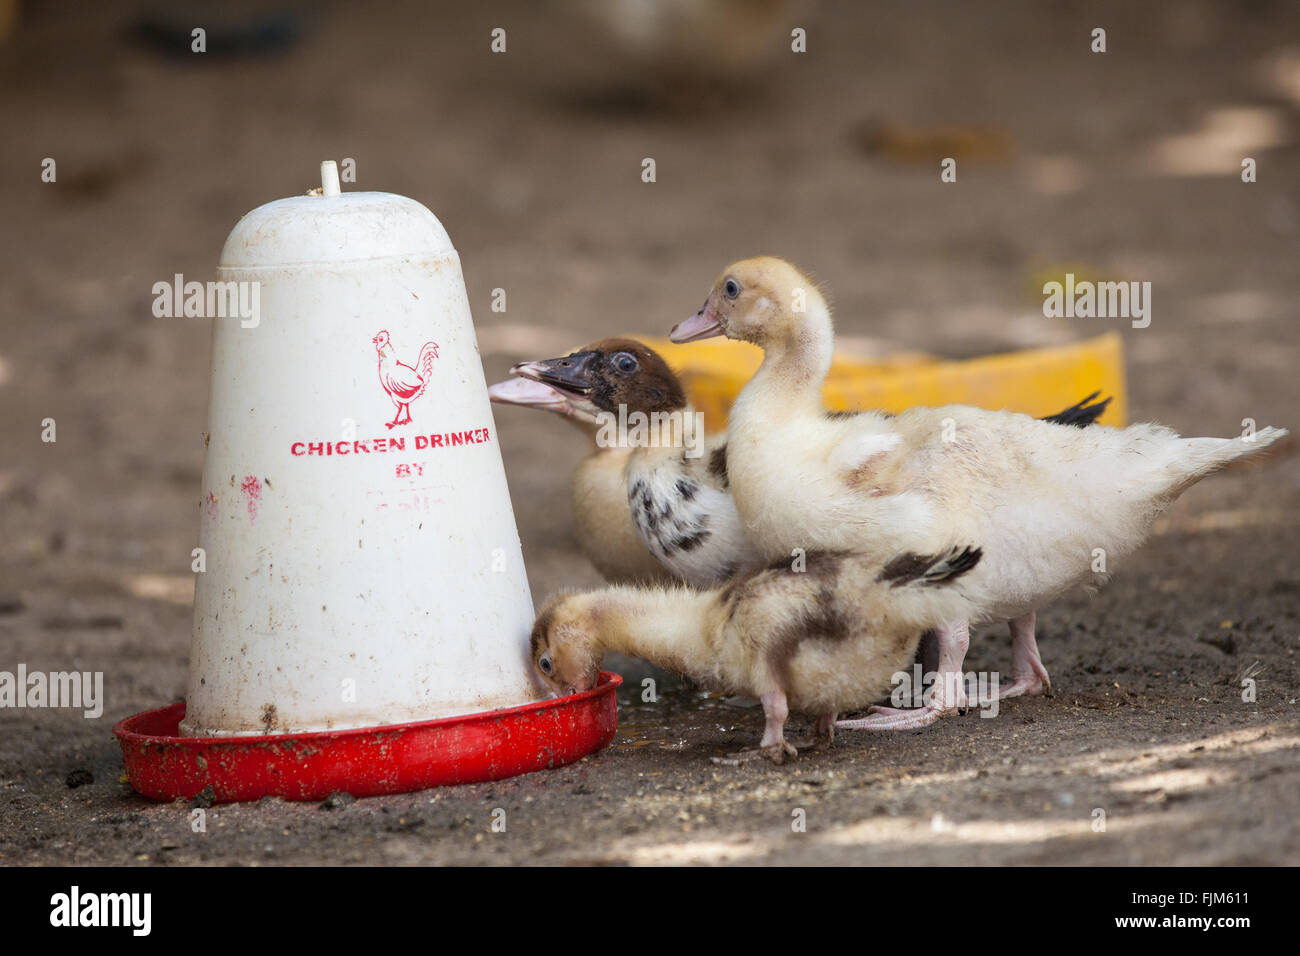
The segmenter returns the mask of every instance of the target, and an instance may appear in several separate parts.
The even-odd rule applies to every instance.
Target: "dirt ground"
[[[572,766],[504,782],[359,801],[332,811],[275,800],[210,809],[207,833],[191,833],[188,805],[152,805],[125,786],[113,722],[184,696],[209,354],[208,321],[153,318],[151,285],[179,273],[209,276],[230,226],[251,207],[311,187],[321,158],[356,158],[359,187],[408,194],[436,211],[461,252],[489,382],[511,366],[610,333],[661,334],[698,305],[719,267],[737,257],[768,251],[807,265],[833,292],[839,332],[879,346],[958,356],[1079,339],[1113,327],[1125,333],[1131,415],[1200,435],[1237,435],[1243,421],[1300,427],[1297,254],[1300,250],[1300,6],[1260,0],[1236,3],[795,4],[788,23],[807,29],[808,53],[791,54],[785,25],[759,77],[710,93],[679,63],[658,83],[561,4],[293,4],[303,36],[284,53],[165,57],[132,34],[140,12],[186,5],[26,3],[18,30],[0,46],[0,556],[0,669],[105,671],[107,707],[98,721],[60,710],[0,710],[0,864],[558,863],[1300,864],[1300,559],[1300,474],[1294,441],[1263,464],[1219,475],[1186,493],[1103,592],[1064,599],[1040,613],[1039,637],[1056,696],[1007,702],[992,721],[970,714],[915,733],[841,736],[834,749],[781,767],[713,762],[758,738],[761,712],[674,684],[652,705],[625,691],[615,745]],[[519,409],[495,410],[534,596],[600,581],[575,551],[567,503],[568,465],[583,449],[570,428]],[[1152,281],[1152,324],[1042,317],[1039,274],[1062,263],[1094,276]],[[969,127],[956,183],[942,184],[931,156],[864,145],[863,123],[915,131]],[[969,669],[1007,669],[1011,647],[1001,627],[974,636]],[[507,53],[490,53],[491,28],[507,29]],[[1257,674],[1258,700],[1242,702],[1241,679]],[[1107,28],[1108,52],[1088,50],[1095,26]],[[1241,182],[1241,157],[1256,159],[1258,182]],[[506,314],[488,309],[496,287],[509,291]],[[57,182],[40,181],[42,158],[57,159]],[[657,182],[640,181],[642,158],[656,158]],[[44,418],[57,420],[57,443],[40,441]],[[496,807],[506,809],[506,833],[491,832]]]

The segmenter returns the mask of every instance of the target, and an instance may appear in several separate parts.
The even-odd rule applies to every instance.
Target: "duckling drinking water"
[[[789,710],[817,715],[817,737],[829,744],[838,712],[862,708],[888,695],[892,677],[912,666],[921,632],[943,621],[966,618],[975,612],[961,581],[981,561],[981,549],[958,545],[930,555],[902,553],[885,562],[838,551],[809,552],[802,561],[784,559],[767,568],[737,575],[725,586],[709,590],[619,587],[561,595],[549,600],[537,618],[531,636],[532,659],[540,675],[561,694],[594,688],[606,650],[639,656],[664,669],[680,673],[713,690],[759,698],[767,721],[759,750],[777,764],[798,751],[783,735]]]

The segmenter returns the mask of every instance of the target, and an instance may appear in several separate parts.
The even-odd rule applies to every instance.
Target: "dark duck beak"
[[[512,374],[548,385],[562,392],[585,396],[591,392],[595,384],[595,365],[601,353],[589,351],[574,353],[568,356],[546,360],[520,363],[511,368]]]

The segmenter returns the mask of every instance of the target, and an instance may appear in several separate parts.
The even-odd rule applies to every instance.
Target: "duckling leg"
[[[1050,678],[1041,660],[1035,636],[1036,612],[1031,613],[1010,621],[1009,626],[1013,641],[1012,684],[998,691],[997,698],[1002,699],[1024,695],[1037,695],[1045,692],[1049,697],[1052,692]]]
[[[797,756],[798,750],[784,738],[784,725],[788,717],[788,707],[786,695],[782,690],[778,689],[765,694],[760,698],[766,720],[765,731],[760,743],[760,749],[765,757],[777,764],[782,763],[786,756]]]
[[[714,763],[736,766],[740,763],[763,757],[778,765],[784,762],[787,756],[797,756],[799,749],[809,749],[810,745],[805,743],[797,747],[784,739],[784,726],[788,716],[788,703],[785,693],[778,689],[762,695],[760,699],[766,719],[765,731],[757,749],[742,751],[726,757],[711,757]],[[822,722],[827,718],[824,714],[818,725],[818,736],[820,742]],[[834,717],[831,713],[832,732]]]
[[[816,728],[816,741],[815,746],[819,747],[823,746],[830,747],[833,743],[837,712],[828,712],[819,716]]]
[[[945,625],[935,629],[939,652],[938,656],[937,679],[926,693],[929,703],[921,707],[909,709],[901,709],[877,706],[871,708],[868,716],[853,720],[838,721],[835,725],[840,728],[878,731],[914,729],[927,726],[966,707],[967,703],[962,667],[969,644],[969,628],[967,620],[953,624]]]
[[[837,713],[833,711],[819,715],[815,725],[814,736],[810,738],[805,738],[794,741],[795,748],[799,751],[829,749],[833,744]]]

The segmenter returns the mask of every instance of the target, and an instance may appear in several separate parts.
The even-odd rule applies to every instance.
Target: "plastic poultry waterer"
[[[115,727],[133,788],[152,799],[192,798],[210,786],[214,800],[319,799],[339,790],[359,796],[499,778],[570,762],[609,743],[616,728],[615,675],[606,675],[592,692],[551,699],[532,671],[528,641],[534,613],[459,260],[447,233],[427,207],[399,195],[368,192],[340,193],[335,163],[326,162],[321,191],[260,206],[235,225],[221,255],[217,279],[256,308],[250,315],[214,319],[207,450],[198,514],[206,568],[197,578],[187,701],[125,719]]]

